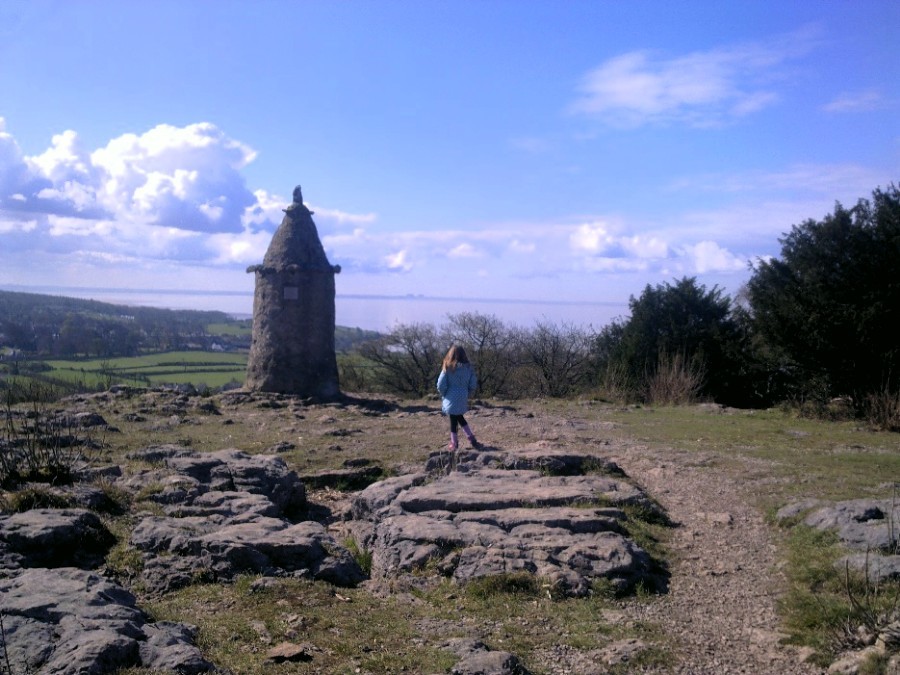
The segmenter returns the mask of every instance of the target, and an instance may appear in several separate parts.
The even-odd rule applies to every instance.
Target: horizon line
[[[503,298],[489,298],[450,296],[433,296],[418,294],[391,295],[387,294],[336,294],[335,298],[412,301],[444,301],[512,304],[586,305],[615,307],[628,306],[628,301],[556,300],[546,300]],[[254,296],[254,291],[209,290],[191,289],[148,289],[61,286],[10,284],[0,284],[0,290],[6,290],[10,292],[42,292],[57,295],[59,291],[70,291],[82,293],[107,293],[214,296]]]

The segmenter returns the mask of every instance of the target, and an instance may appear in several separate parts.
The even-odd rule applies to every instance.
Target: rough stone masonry
[[[303,203],[301,188],[297,185],[293,194],[293,203],[285,209],[285,217],[273,237],[262,264],[249,267],[246,271],[255,273],[255,287],[252,340],[248,362],[245,387],[252,390],[311,397],[321,400],[333,400],[340,396],[334,341],[335,319],[335,274],[340,273],[340,267],[331,265],[328,261],[310,211]]]

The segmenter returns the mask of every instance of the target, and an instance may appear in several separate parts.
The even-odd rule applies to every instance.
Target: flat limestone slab
[[[637,488],[621,480],[599,475],[575,476],[547,476],[535,471],[485,469],[469,473],[452,473],[437,481],[407,490],[398,497],[397,504],[406,511],[413,513],[436,510],[456,512],[532,506],[546,507],[570,505],[575,503],[627,505],[639,506],[649,504],[645,494]]]
[[[594,473],[579,475],[549,475],[544,471],[504,467],[559,465],[560,452],[554,449],[551,456],[543,457],[539,449],[531,448],[520,456],[498,453],[461,453],[457,471],[395,477],[372,485],[355,497],[352,514],[358,521],[363,546],[372,553],[372,578],[388,579],[430,571],[462,583],[484,577],[523,573],[534,574],[552,593],[575,596],[587,595],[594,581],[604,579],[623,589],[654,575],[654,562],[646,552],[629,538],[626,507],[636,507],[638,511],[661,515],[660,510],[644,492],[621,477]],[[565,467],[609,467],[592,456],[576,457],[569,452]]]

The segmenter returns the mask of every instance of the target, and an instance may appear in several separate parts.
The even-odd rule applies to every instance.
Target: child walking
[[[442,370],[437,381],[437,388],[442,397],[442,411],[449,415],[450,425],[450,437],[449,450],[454,451],[458,449],[458,428],[461,427],[473,448],[480,449],[481,447],[463,416],[468,410],[468,399],[477,389],[477,379],[474,368],[470,363],[462,346],[453,345],[447,353],[442,362]]]

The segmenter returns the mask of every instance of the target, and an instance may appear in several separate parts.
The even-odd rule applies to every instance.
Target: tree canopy
[[[893,184],[885,190],[874,190],[871,200],[861,199],[854,208],[846,209],[840,203],[820,221],[810,219],[794,227],[781,241],[781,257],[759,262],[748,286],[753,325],[769,357],[789,372],[803,394],[824,397],[849,395],[861,400],[863,395],[879,391],[897,392],[900,387],[900,338],[896,329],[900,315],[900,280],[897,273],[900,256],[900,190]]]
[[[630,299],[631,316],[627,321],[609,326],[598,336],[597,349],[607,363],[623,368],[633,388],[657,372],[662,362],[669,363],[674,359],[705,373],[701,393],[717,399],[728,394],[733,385],[734,366],[729,355],[737,333],[737,327],[731,316],[731,300],[716,286],[709,290],[690,276],[670,284],[647,285],[639,297]]]

